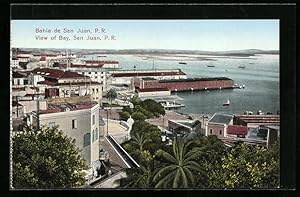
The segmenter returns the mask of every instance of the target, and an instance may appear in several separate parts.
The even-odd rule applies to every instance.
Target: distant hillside
[[[52,49],[26,48],[19,48],[20,51],[24,51],[34,53],[63,53],[69,50],[73,53],[77,54],[78,53],[87,55],[90,54],[157,54],[186,54],[205,55],[236,56],[252,56],[256,54],[279,54],[279,50],[267,50],[253,49],[241,50],[219,51],[211,51],[189,50],[181,50],[159,49],[130,49],[114,50],[106,49],[108,50],[102,49],[56,49],[50,48]]]

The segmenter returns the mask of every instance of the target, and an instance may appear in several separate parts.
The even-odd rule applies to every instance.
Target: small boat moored
[[[230,104],[230,102],[228,98],[227,100],[224,104],[223,102],[223,106],[229,106]]]

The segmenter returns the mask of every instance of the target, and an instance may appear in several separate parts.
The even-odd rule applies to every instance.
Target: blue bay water
[[[245,111],[253,111],[254,113],[261,109],[264,112],[270,112],[274,114],[279,110],[279,55],[258,55],[253,59],[242,59],[216,58],[215,61],[193,61],[183,60],[188,64],[178,64],[179,60],[163,60],[155,58],[146,60],[138,55],[108,55],[106,58],[118,61],[122,69],[133,69],[135,65],[137,70],[140,69],[174,69],[179,68],[183,71],[190,77],[228,77],[234,80],[234,83],[241,85],[245,85],[245,89],[222,90],[206,91],[180,92],[173,93],[183,98],[185,100],[181,102],[186,106],[177,110],[180,112],[185,113],[198,113],[212,114],[216,112],[222,112],[239,114]],[[226,106],[221,105],[228,99],[230,100],[230,106]],[[245,69],[238,68],[239,65],[245,65]],[[213,65],[216,67],[207,67],[207,65]]]

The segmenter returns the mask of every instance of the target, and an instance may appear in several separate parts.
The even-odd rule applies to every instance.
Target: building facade
[[[76,145],[79,149],[88,166],[90,166],[94,160],[95,161],[99,159],[99,134],[100,130],[99,125],[99,104],[95,102],[88,102],[88,103],[66,104],[49,104],[47,110],[40,110],[39,118],[37,120],[37,115],[33,113],[32,120],[33,125],[39,120],[39,124],[40,126],[44,125],[50,127],[57,125],[59,126],[59,130],[61,130],[69,137],[75,140]]]
[[[227,137],[227,131],[228,125],[233,125],[233,117],[232,115],[222,114],[218,114],[216,113],[210,118],[206,124],[205,134],[206,136],[211,135],[216,135],[218,138],[222,138]]]

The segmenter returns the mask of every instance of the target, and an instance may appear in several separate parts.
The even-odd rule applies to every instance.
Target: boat
[[[161,101],[160,103],[164,108],[168,110],[173,109],[184,107],[185,107],[185,105],[180,103],[176,101]]]
[[[227,100],[224,104],[223,102],[223,106],[229,106],[230,104],[230,102],[228,98]]]
[[[185,62],[179,62],[179,64],[188,64]]]
[[[207,67],[216,67],[213,65],[207,65]]]
[[[99,55],[96,57],[108,57],[105,55]]]
[[[241,66],[238,66],[238,68],[247,68],[243,65],[239,65]]]
[[[254,64],[254,62],[249,62],[249,64]]]

